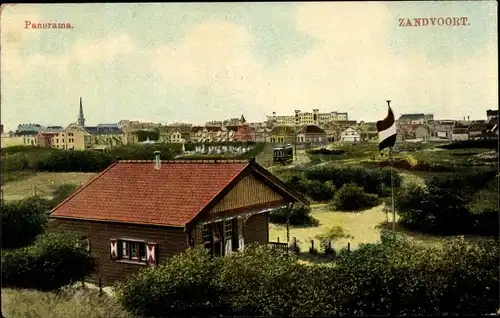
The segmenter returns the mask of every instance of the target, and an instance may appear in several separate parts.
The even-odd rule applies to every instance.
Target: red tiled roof
[[[52,211],[51,217],[62,217],[101,221],[108,221],[128,223],[178,226],[184,226],[196,216],[208,203],[249,165],[249,161],[233,160],[224,161],[196,160],[171,160],[173,161],[162,161],[160,170],[154,168],[154,161],[120,161],[109,167],[98,176],[90,181]]]

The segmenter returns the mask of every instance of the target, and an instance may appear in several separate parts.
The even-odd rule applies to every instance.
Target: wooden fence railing
[[[288,243],[284,242],[280,242],[279,237],[277,238],[277,242],[269,242],[269,246],[274,250],[278,250],[286,252],[290,251],[289,250],[289,248]]]

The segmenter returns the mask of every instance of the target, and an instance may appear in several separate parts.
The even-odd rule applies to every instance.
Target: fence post
[[[350,242],[348,242],[347,249],[348,253],[350,253]]]
[[[280,241],[278,236],[277,239],[278,244]]]
[[[100,278],[98,279],[99,295],[101,296],[103,292],[102,285],[102,279]]]

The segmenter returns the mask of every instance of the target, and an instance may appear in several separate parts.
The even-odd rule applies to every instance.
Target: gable
[[[269,203],[279,201],[284,199],[282,196],[254,176],[250,174],[238,182],[210,212],[210,213],[214,213],[236,209],[243,207]]]

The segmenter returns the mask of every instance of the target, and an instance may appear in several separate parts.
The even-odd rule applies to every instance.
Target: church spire
[[[78,126],[85,127],[85,120],[83,110],[82,102],[82,98],[80,96],[80,104],[78,120],[77,122]]]

